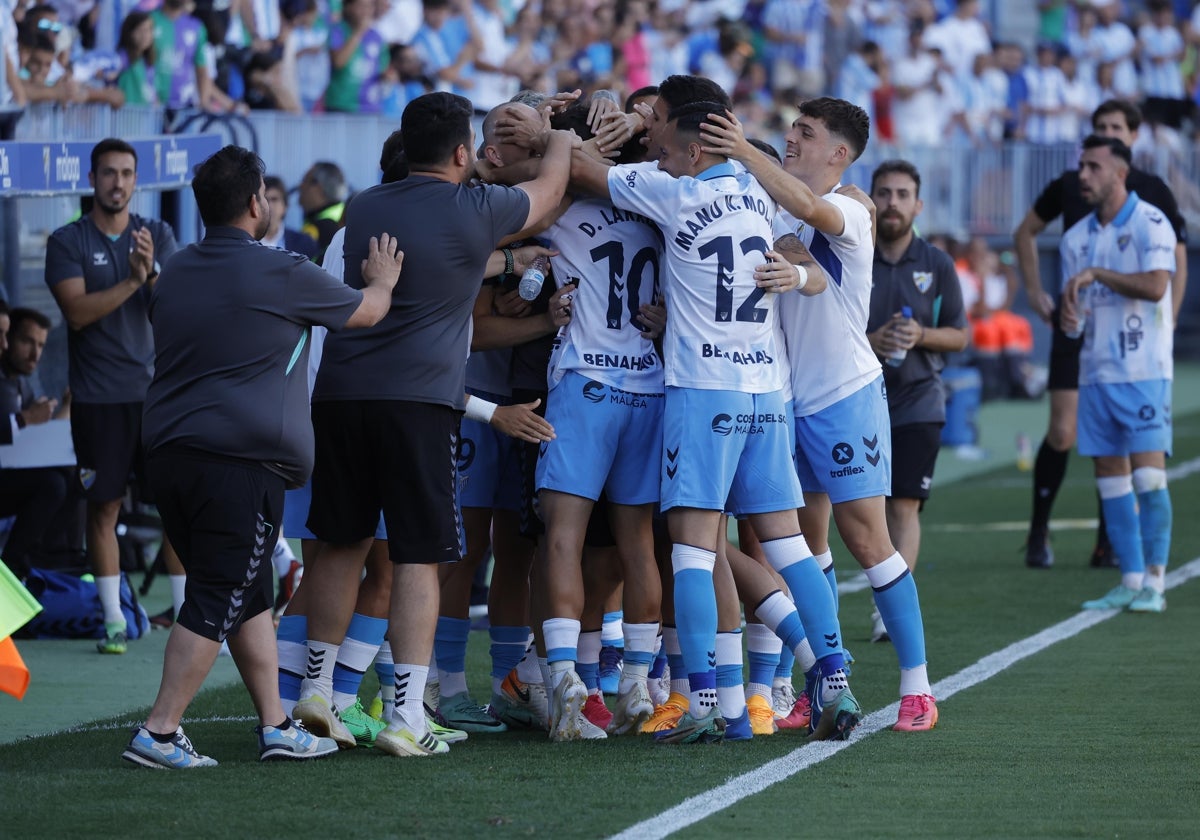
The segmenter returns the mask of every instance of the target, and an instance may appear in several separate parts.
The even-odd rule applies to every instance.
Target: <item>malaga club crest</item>
[[[920,293],[924,294],[930,289],[933,281],[933,276],[932,272],[923,272],[913,271],[913,280],[914,284]]]

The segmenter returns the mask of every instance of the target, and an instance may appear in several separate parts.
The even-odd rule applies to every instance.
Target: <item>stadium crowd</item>
[[[1040,144],[1077,142],[1086,133],[1087,117],[1101,101],[1117,97],[1142,104],[1148,122],[1174,129],[1192,125],[1199,80],[1200,10],[1184,0],[1040,0],[1036,48],[991,38],[981,9],[988,0],[621,0],[530,0],[209,0],[0,0],[0,37],[8,84],[0,83],[0,106],[7,100],[152,105],[220,111],[253,108],[399,115],[406,103],[427,90],[445,90],[469,97],[483,112],[523,89],[612,89],[623,95],[674,73],[697,73],[713,79],[732,97],[739,117],[756,135],[777,136],[790,122],[796,100],[821,93],[845,98],[868,111],[875,141],[907,147],[955,143],[986,145],[1013,138]]]

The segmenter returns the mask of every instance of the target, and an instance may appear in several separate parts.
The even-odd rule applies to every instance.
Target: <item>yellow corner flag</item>
[[[25,624],[43,608],[38,602],[0,560],[0,690],[10,694],[18,699],[22,699],[28,686],[30,678],[29,672],[10,636],[16,630]]]

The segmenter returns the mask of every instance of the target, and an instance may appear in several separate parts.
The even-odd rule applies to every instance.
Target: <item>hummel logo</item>
[[[877,466],[881,457],[881,453],[875,452],[868,452],[864,454],[865,461],[866,459],[870,465]]]
[[[828,648],[834,649],[839,647],[838,636],[835,632],[831,634],[824,634],[825,643]]]
[[[715,651],[708,651],[707,654],[708,668],[716,668],[716,660]]]
[[[876,435],[869,439],[865,437],[862,437],[862,441],[867,448],[873,450],[877,448],[878,442],[878,436]]]

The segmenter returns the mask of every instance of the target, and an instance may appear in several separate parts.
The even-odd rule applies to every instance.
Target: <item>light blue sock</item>
[[[1114,552],[1119,559],[1121,573],[1145,573],[1145,562],[1141,529],[1135,494],[1131,490],[1119,496],[1108,498],[1102,498],[1101,503],[1106,522],[1106,530]]]
[[[307,644],[307,617],[303,615],[285,615],[280,618],[277,630],[278,670],[279,693],[288,714],[300,698],[301,684],[306,672]]]
[[[676,628],[685,669],[689,684],[692,715],[698,719],[704,716],[717,705],[716,692],[716,641],[718,618],[712,571],[715,561],[715,553],[687,545],[677,544],[673,546],[674,591]]]
[[[603,645],[624,649],[624,639],[622,631],[623,617],[623,610],[604,613],[602,625],[602,639]]]
[[[916,584],[902,556],[897,552],[882,563],[865,571],[873,589],[875,603],[886,626],[897,654],[901,669],[916,668],[926,663],[926,656],[923,623]]]
[[[782,644],[763,624],[748,624],[746,630],[747,646],[748,682],[752,690],[755,685],[761,685],[768,689],[772,686],[779,657],[776,647]]]
[[[491,675],[494,681],[502,681],[521,660],[525,653],[530,628],[526,626],[500,626],[492,625],[489,630],[492,665]]]
[[[814,556],[825,577],[827,583],[833,596],[835,613],[840,609],[840,599],[831,550],[827,548],[825,552]]]
[[[1165,488],[1137,494],[1140,524],[1145,564],[1166,566],[1169,558],[1173,513],[1169,491]]]
[[[742,630],[740,629],[718,633],[716,645],[717,660],[716,671],[716,687],[721,714],[728,719],[743,717],[746,708],[743,678],[742,645]]]
[[[589,692],[599,691],[600,687],[599,667],[600,651],[602,646],[601,637],[602,630],[580,631],[575,662],[575,670]]]
[[[340,646],[332,677],[335,704],[340,708],[351,706],[357,696],[365,672],[372,664],[387,631],[388,621],[383,618],[376,618],[357,613],[352,616],[345,638]]]
[[[774,677],[791,681],[793,674],[793,667],[795,660],[792,650],[785,646],[781,651],[778,658],[778,663],[775,668]]]
[[[801,635],[807,633],[814,654],[819,662],[832,654],[842,654],[842,644],[836,608],[828,583],[815,558],[808,553],[803,537],[797,536],[761,542],[768,562],[784,579],[787,584],[802,624]],[[794,650],[795,646],[787,643],[785,638],[785,647]]]
[[[454,696],[466,690],[465,679],[465,663],[470,627],[470,620],[439,616],[436,625],[434,648],[442,697]]]

